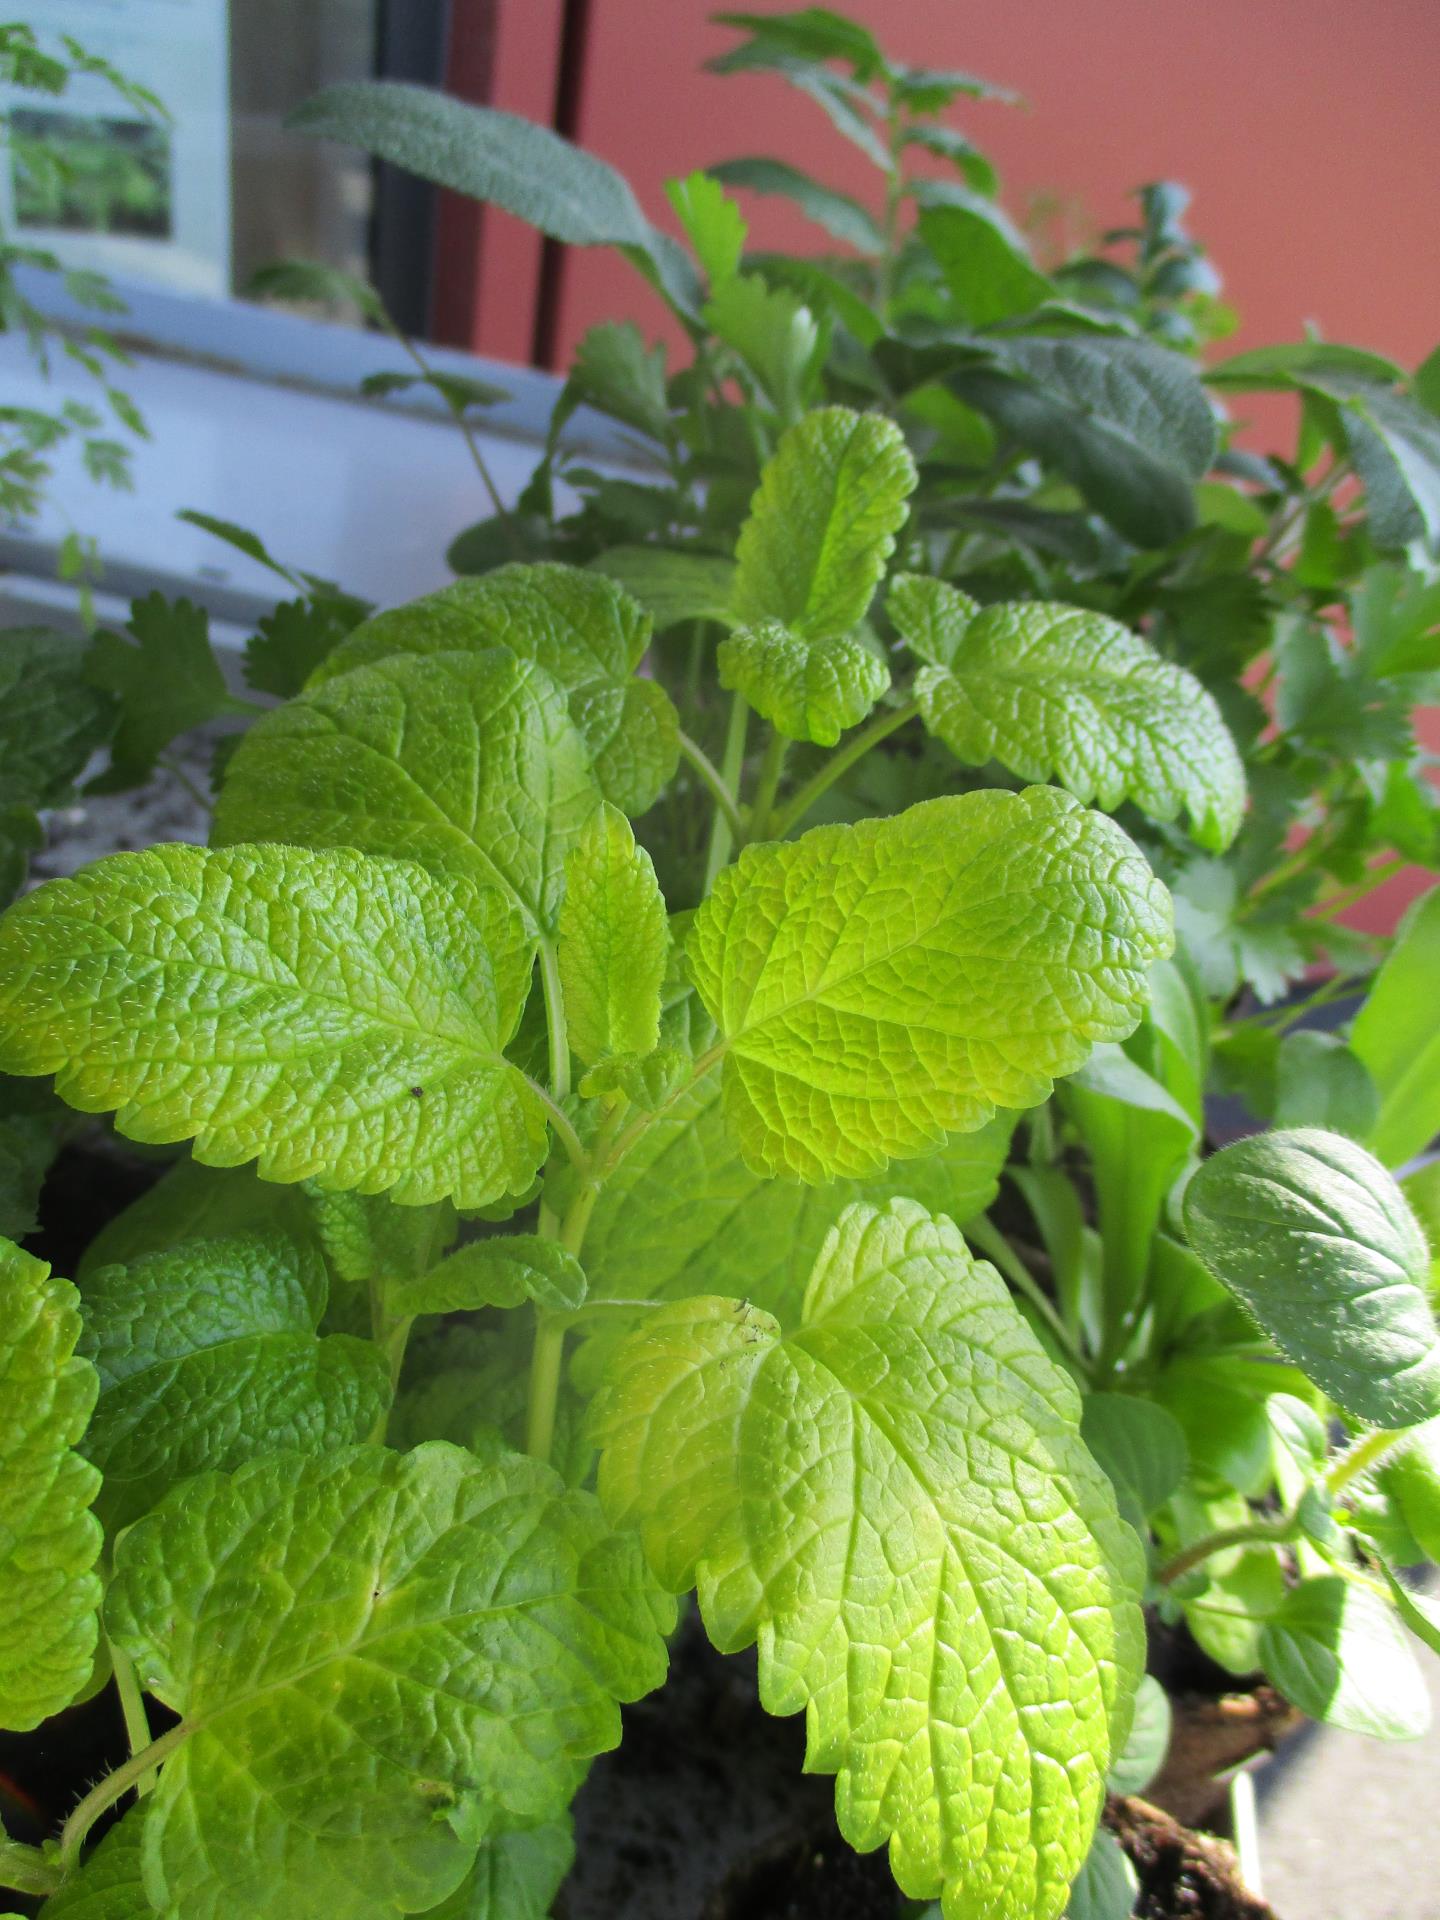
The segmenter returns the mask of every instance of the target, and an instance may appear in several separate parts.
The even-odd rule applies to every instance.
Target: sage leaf
[[[878,255],[885,250],[885,239],[873,215],[859,202],[779,159],[757,157],[739,157],[711,165],[709,175],[723,184],[767,196],[780,196],[798,207],[803,214],[843,244],[860,253]]]
[[[98,1636],[100,1525],[90,1510],[101,1478],[78,1451],[99,1389],[94,1367],[74,1352],[82,1329],[76,1292],[69,1282],[50,1275],[48,1266],[6,1241],[0,1241],[0,1596],[0,1726],[24,1733],[71,1703],[90,1676]]]
[[[595,1754],[619,1742],[618,1702],[638,1697],[663,1679],[673,1608],[646,1579],[633,1543],[608,1531],[593,1495],[567,1492],[548,1467],[499,1450],[483,1461],[443,1442],[400,1456],[375,1447],[344,1450],[319,1461],[281,1454],[228,1476],[194,1479],[120,1539],[107,1627],[134,1661],[142,1684],[192,1726],[147,1799],[143,1854],[145,1887],[155,1905],[201,1920],[272,1920],[275,1858],[284,1858],[287,1903],[296,1912],[369,1920],[379,1906],[422,1912],[454,1893],[487,1837],[559,1817]]]
[[[914,1899],[943,1895],[948,1920],[1040,1920],[1060,1913],[1089,1846],[1112,1753],[1123,1748],[1142,1660],[1138,1546],[1079,1436],[1079,1399],[1067,1375],[1047,1358],[992,1268],[972,1262],[954,1225],[900,1200],[885,1210],[850,1207],[825,1243],[794,1332],[741,1301],[695,1298],[652,1313],[615,1356],[610,1380],[594,1404],[602,1499],[614,1519],[638,1526],[658,1579],[677,1592],[697,1583],[706,1632],[723,1652],[759,1642],[761,1702],[773,1713],[807,1712],[807,1769],[835,1773],[839,1827],[863,1851],[886,1842],[899,1886]]]
[[[502,1053],[517,1027],[530,984],[533,946],[500,893],[351,852],[268,846],[211,851],[178,845],[110,856],[74,878],[51,882],[12,908],[0,925],[0,1070],[56,1076],[57,1092],[85,1112],[116,1110],[116,1124],[128,1137],[158,1144],[193,1137],[196,1157],[215,1166],[257,1159],[265,1178],[393,1192],[410,1204],[450,1197],[476,1207],[527,1188],[546,1153],[545,1115],[537,1095]]]
[[[1238,1296],[1275,1342],[1320,1388],[1355,1418],[1383,1427],[1410,1425],[1440,1412],[1440,1340],[1428,1298],[1430,1256],[1425,1237],[1397,1184],[1372,1155],[1340,1135],[1301,1128],[1239,1140],[1201,1164],[1185,1191],[1184,1214],[1189,1242],[1215,1275]]]
[[[437,185],[499,207],[556,240],[577,246],[614,245],[643,268],[681,314],[696,318],[699,304],[693,269],[678,244],[649,224],[625,179],[604,162],[570,144],[550,128],[497,109],[474,105],[429,88],[393,81],[354,81],[324,88],[291,113],[287,125],[300,132],[352,145]]]
[[[1053,788],[979,792],[922,803],[893,818],[814,830],[793,843],[750,847],[720,878],[692,925],[686,951],[701,1000],[721,1031],[726,1111],[747,1162],[758,1172],[810,1179],[866,1175],[988,1121],[997,1107],[1032,1106],[1048,1096],[1054,1076],[1075,1071],[1095,1042],[1124,1037],[1139,1019],[1148,965],[1170,949],[1168,897],[1120,829]]]

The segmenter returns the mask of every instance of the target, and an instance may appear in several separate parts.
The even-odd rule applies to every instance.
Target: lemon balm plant
[[[764,1707],[805,1717],[808,1767],[833,1776],[839,1830],[952,1920],[1125,1914],[1135,1893],[1100,1809],[1156,1772],[1169,1710],[1144,1670],[1147,1617],[1339,1727],[1404,1738],[1425,1720],[1407,1632],[1440,1640],[1433,1604],[1397,1571],[1440,1555],[1440,1358],[1430,1305],[1434,1178],[1405,1168],[1440,1124],[1427,996],[1440,929],[1432,896],[1393,941],[1346,1038],[1300,1030],[1279,993],[1319,953],[1359,980],[1381,954],[1335,920],[1397,858],[1433,859],[1433,812],[1408,717],[1437,666],[1425,391],[1363,354],[1311,346],[1229,365],[1210,392],[1277,381],[1304,395],[1293,462],[1234,455],[1189,351],[1223,324],[1171,193],[1151,192],[1127,253],[1040,273],[992,206],[985,162],[939,115],[974,82],[892,65],[858,28],[812,11],[745,20],[740,64],[776,67],[884,161],[873,225],[758,159],[729,173],[849,223],[846,261],[744,261],[740,213],[713,175],[675,189],[694,257],[647,226],[615,178],[537,129],[400,88],[323,96],[308,118],[644,264],[693,330],[695,365],[673,376],[624,328],[589,337],[562,402],[602,405],[657,449],[646,484],[578,470],[558,434],[527,502],[461,543],[470,579],[380,615],[309,576],[249,649],[251,686],[275,697],[220,768],[211,844],[118,855],[28,894],[0,922],[5,1217],[24,1233],[37,1081],[134,1140],[190,1150],[87,1248],[72,1285],[14,1246],[0,1269],[0,1726],[39,1728],[92,1689],[113,1686],[132,1748],[44,1844],[0,1849],[0,1880],[57,1920],[543,1916],[571,1862],[570,1801],[630,1702],[662,1686],[681,1598],[724,1653],[755,1646]],[[171,732],[233,705],[194,609],[150,599],[87,657],[12,641],[28,701],[1,765],[64,784],[108,737],[111,785],[142,779]],[[1205,1094],[1238,1085],[1270,1130],[1210,1153]],[[958,168],[949,195],[907,172],[924,149]]]

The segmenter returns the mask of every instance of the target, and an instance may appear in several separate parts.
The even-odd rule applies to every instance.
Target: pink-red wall
[[[1020,91],[1026,106],[969,105],[961,122],[997,159],[1011,209],[1058,189],[1106,226],[1127,217],[1127,189],[1156,176],[1179,178],[1194,190],[1193,221],[1245,317],[1241,345],[1298,337],[1306,321],[1412,364],[1440,340],[1440,0],[990,0],[851,0],[850,6],[900,59],[968,68]],[[812,105],[773,77],[703,75],[700,61],[734,43],[734,33],[708,23],[712,0],[591,0],[579,137],[628,175],[650,216],[671,225],[661,183],[698,165],[745,152],[774,153],[862,196],[874,197],[873,172]],[[673,335],[656,301],[624,263],[605,253],[572,253],[566,267],[560,353],[600,317],[632,316],[649,331]],[[496,103],[533,113],[550,80],[557,0],[502,0]],[[514,354],[516,310],[528,302],[514,250],[485,273],[477,346]],[[753,204],[757,243],[825,244],[822,236],[772,201]]]

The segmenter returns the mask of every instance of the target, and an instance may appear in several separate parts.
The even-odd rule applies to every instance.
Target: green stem
[[[201,791],[191,779],[181,764],[171,755],[163,754],[157,757],[157,762],[183,789],[191,800],[207,813],[210,811],[212,803]]]
[[[59,1841],[59,1860],[62,1871],[68,1874],[77,1865],[80,1852],[88,1833],[100,1816],[163,1762],[194,1731],[189,1724],[182,1721],[154,1740],[107,1775],[80,1801],[64,1824]]]
[[[1209,1558],[1234,1547],[1257,1543],[1279,1545],[1293,1539],[1298,1531],[1298,1523],[1288,1516],[1281,1520],[1259,1520],[1216,1531],[1201,1538],[1182,1551],[1156,1573],[1157,1584],[1171,1585]]]
[[[679,735],[679,747],[681,755],[690,765],[710,792],[729,826],[732,836],[737,839],[743,836],[744,824],[734,798],[726,786],[722,775],[696,741],[682,731]]]
[[[63,1872],[41,1850],[0,1836],[0,1885],[27,1895],[46,1896],[56,1891],[63,1882]]]
[[[469,455],[501,525],[502,535],[513,559],[523,558],[522,544],[513,518],[503,501],[475,435],[461,408],[447,399],[446,404],[461,433]],[[426,379],[431,378],[431,369],[428,362],[408,335],[391,321],[387,311],[384,315],[385,326]]]
[[[570,1056],[567,1020],[555,949],[550,941],[542,941],[539,948],[539,960],[546,1015],[549,1050],[551,1092],[556,1102],[563,1101],[570,1091]]]
[[[552,1449],[566,1334],[570,1325],[570,1316],[547,1313],[537,1308],[527,1407],[526,1450],[532,1457],[548,1462]],[[570,1207],[556,1236],[563,1247],[578,1258],[588,1224],[599,1194],[599,1183],[592,1180],[583,1186]]]
[[[153,1738],[144,1703],[143,1693],[139,1685],[133,1663],[120,1647],[106,1637],[131,1755],[145,1750]],[[143,1797],[154,1785],[155,1777],[153,1771],[141,1777],[137,1784],[137,1793]]]
[[[984,1214],[967,1221],[963,1229],[964,1237],[987,1256],[1040,1313],[1064,1351],[1088,1377],[1089,1367],[1069,1329],[1056,1308],[1002,1234]]]
[[[1321,900],[1310,917],[1313,922],[1329,920],[1346,911],[1397,874],[1405,870],[1410,863],[1406,858],[1397,856],[1370,870],[1363,881]]]
[[[1405,1430],[1377,1429],[1357,1441],[1334,1461],[1325,1475],[1325,1485],[1333,1495],[1374,1464],[1407,1435]]]
[[[836,752],[778,813],[770,823],[771,837],[783,840],[805,816],[822,795],[853,765],[874,747],[905,724],[919,712],[919,701],[911,700],[899,707],[879,714]]]
[[[737,691],[732,699],[720,774],[721,783],[733,802],[738,792],[743,768],[748,720],[748,707],[743,695]],[[707,858],[703,892],[708,895],[718,874],[728,861],[737,836],[732,830],[726,812],[717,810],[712,826]]]
[[[790,743],[778,731],[772,728],[762,761],[750,815],[749,840],[758,840],[767,837],[766,831],[784,769]]]

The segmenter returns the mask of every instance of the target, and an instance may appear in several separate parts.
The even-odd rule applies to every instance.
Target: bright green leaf
[[[575,1257],[553,1240],[528,1233],[479,1239],[464,1246],[426,1272],[386,1290],[386,1306],[397,1316],[473,1311],[486,1307],[513,1308],[528,1300],[551,1312],[568,1313],[576,1311],[585,1299],[586,1279]]]
[[[532,950],[517,917],[497,892],[363,855],[268,846],[214,851],[174,845],[104,859],[73,879],[53,881],[12,908],[0,928],[0,1070],[57,1074],[57,1092],[85,1112],[117,1109],[117,1126],[132,1138],[159,1143],[194,1137],[197,1159],[230,1166],[256,1157],[266,1178],[383,1191],[412,1204],[445,1197],[474,1207],[527,1188],[546,1153],[545,1115],[536,1095],[501,1052],[517,1027],[530,984]]]
[[[186,599],[170,600],[154,592],[133,602],[128,629],[133,641],[103,630],[93,641],[88,670],[92,685],[118,698],[119,712],[108,769],[90,782],[91,791],[107,793],[142,784],[152,773],[159,755],[175,737],[216,717],[228,704],[228,689],[210,644],[206,611]]]
[[[684,178],[667,181],[665,190],[668,200],[682,224],[713,291],[723,285],[738,272],[747,234],[747,225],[739,207],[723,190],[717,171],[696,171]]]
[[[1260,1633],[1260,1657],[1267,1678],[1301,1711],[1327,1724],[1380,1739],[1399,1740],[1419,1738],[1430,1726],[1430,1705],[1424,1682],[1392,1608],[1368,1587],[1337,1575],[1308,1579],[1290,1591]]]
[[[786,287],[771,287],[757,274],[737,274],[714,290],[703,312],[706,324],[719,340],[739,354],[775,411],[786,421],[801,412],[822,342],[820,326],[808,306]]]
[[[741,629],[721,642],[718,654],[720,685],[743,693],[748,703],[786,738],[833,746],[842,732],[863,720],[890,685],[889,671],[883,660],[856,635],[844,634],[810,640],[771,620]]]
[[[42,1908],[42,1920],[154,1920],[155,1910],[144,1891],[141,1874],[141,1842],[143,1827],[143,1807],[137,1806],[108,1832],[85,1861],[81,1871],[71,1879]]]
[[[1115,824],[1052,788],[978,792],[921,803],[894,818],[816,829],[793,843],[753,846],[722,874],[691,928],[686,950],[702,1001],[720,1028],[725,1054],[725,1107],[748,1163],[761,1172],[815,1180],[868,1174],[988,1120],[997,1106],[1024,1107],[1046,1099],[1055,1076],[1075,1071],[1096,1041],[1123,1038],[1139,1019],[1148,965],[1170,945],[1168,897]]]
[[[476,651],[500,646],[537,665],[567,692],[571,713],[591,753],[597,780],[605,797],[628,813],[639,813],[652,803],[674,772],[678,751],[678,722],[668,697],[654,681],[633,678],[650,640],[651,622],[645,611],[616,584],[597,572],[549,562],[505,566],[371,618],[326,660],[314,684],[391,655]]]
[[[864,617],[892,550],[918,476],[900,430],[889,419],[832,407],[811,412],[784,435],[765,472],[739,539],[733,612],[743,625],[776,619],[802,637],[819,638],[850,632]]]
[[[1224,850],[1239,828],[1245,801],[1245,777],[1237,750],[1212,697],[1188,672],[1161,659],[1145,641],[1105,615],[1048,603],[1007,604],[981,610],[939,580],[906,576],[892,590],[886,606],[904,638],[916,631],[921,652],[944,631],[946,658],[922,668],[915,684],[926,726],[962,759],[976,766],[995,760],[1028,781],[1055,779],[1080,799],[1112,811],[1129,798],[1154,818],[1170,821],[1187,812],[1195,839],[1213,851]]]
[[[1378,1119],[1378,1093],[1363,1062],[1334,1034],[1302,1029],[1284,1036],[1277,1054],[1273,1121],[1278,1128],[1315,1127],[1344,1134],[1359,1141],[1367,1139]]]
[[[1342,1136],[1308,1128],[1244,1138],[1202,1163],[1186,1189],[1184,1211],[1189,1242],[1207,1265],[1242,1301],[1278,1345],[1320,1388],[1354,1417],[1384,1427],[1413,1424],[1440,1411],[1440,1339],[1427,1297],[1430,1256],[1425,1237],[1394,1180],[1370,1154]]]
[[[156,1905],[202,1920],[274,1920],[275,1860],[282,1857],[290,1909],[367,1920],[380,1908],[422,1912],[454,1892],[473,1862],[477,1840],[562,1814],[592,1755],[619,1743],[618,1702],[639,1697],[663,1680],[672,1609],[646,1580],[631,1542],[608,1531],[593,1496],[567,1492],[548,1467],[498,1449],[484,1461],[439,1442],[400,1456],[378,1448],[350,1449],[317,1461],[284,1454],[226,1476],[195,1479],[122,1537],[106,1626],[134,1661],[143,1685],[195,1728],[167,1763],[145,1808],[144,1883]]]
[[[1440,1605],[1431,1594],[1402,1582],[1387,1565],[1383,1570],[1401,1620],[1432,1652],[1440,1653]]]
[[[214,820],[214,844],[267,841],[314,847],[345,847],[419,862],[438,875],[462,875],[503,892],[533,935],[552,929],[563,892],[565,859],[599,802],[586,749],[560,690],[543,670],[502,647],[463,654],[397,655],[333,678],[255,723],[230,761]]]
[[[72,1702],[89,1677],[98,1636],[97,1613],[103,1588],[96,1567],[102,1544],[101,1528],[89,1509],[99,1487],[99,1474],[74,1450],[82,1439],[99,1389],[95,1369],[74,1351],[81,1332],[77,1292],[68,1282],[51,1276],[46,1264],[0,1240],[0,1727],[27,1732]]]
[[[664,444],[669,435],[669,408],[666,395],[664,346],[647,347],[639,330],[632,322],[602,322],[588,329],[576,348],[570,378],[576,394],[586,403]]]
[[[941,270],[963,323],[981,327],[1031,312],[1052,294],[1052,283],[1032,266],[1023,240],[993,203],[976,193],[964,204],[953,203],[922,208],[918,223],[920,237]]]
[[[396,1204],[386,1193],[326,1192],[310,1184],[305,1191],[309,1229],[316,1235],[332,1272],[341,1280],[363,1286],[373,1282],[393,1283],[409,1280],[427,1271],[447,1253],[459,1234],[459,1220],[449,1199],[422,1206]]]
[[[1380,1096],[1380,1114],[1365,1143],[1389,1166],[1398,1166],[1425,1149],[1440,1130],[1440,1023],[1434,1018],[1433,988],[1440,975],[1440,891],[1437,887],[1414,904],[1400,925],[1393,949],[1377,975],[1351,1030],[1351,1049],[1369,1071]]]
[[[1067,1375],[1047,1359],[995,1272],[972,1261],[956,1228],[908,1202],[849,1209],[821,1252],[797,1330],[786,1337],[772,1318],[735,1300],[688,1300],[651,1315],[620,1351],[594,1413],[606,1510],[640,1527],[656,1575],[678,1592],[696,1582],[708,1634],[726,1652],[760,1641],[760,1697],[771,1713],[807,1712],[807,1769],[836,1773],[839,1828],[862,1851],[888,1839],[900,1888],[916,1899],[943,1893],[947,1920],[1058,1915],[1088,1848],[1114,1743],[1123,1745],[1143,1655],[1137,1546],[1078,1434],[1079,1399]]]
[[[143,1256],[131,1264],[95,1267],[86,1280],[82,1303],[85,1328],[79,1347],[100,1375],[100,1397],[83,1443],[84,1453],[105,1476],[96,1507],[111,1533],[147,1512],[175,1482],[202,1471],[229,1471],[264,1453],[290,1448],[315,1455],[367,1439],[389,1406],[390,1384],[383,1356],[369,1340],[314,1336],[328,1293],[320,1253],[277,1236],[255,1234],[183,1243],[171,1251]]]
[[[130,1263],[145,1255],[165,1251],[183,1241],[223,1238],[239,1233],[261,1232],[281,1234],[299,1243],[314,1237],[311,1203],[302,1189],[260,1179],[252,1167],[217,1168],[206,1166],[186,1156],[178,1160],[151,1188],[105,1224],[88,1245],[75,1274],[82,1291],[87,1275],[100,1266]]]
[[[638,846],[626,816],[607,804],[594,814],[566,860],[564,901],[559,914],[557,955],[571,1048],[588,1066],[608,1055],[647,1054],[658,1044],[661,994],[669,947],[668,917],[649,854]]]

